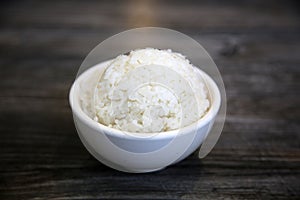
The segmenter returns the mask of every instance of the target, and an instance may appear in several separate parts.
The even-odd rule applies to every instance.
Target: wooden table
[[[299,81],[300,73],[300,28],[299,5],[294,1],[259,1],[181,1],[10,1],[0,2],[0,130],[0,199],[192,199],[300,199],[300,194],[300,123]],[[214,150],[204,160],[198,160],[196,153],[178,164],[158,172],[147,174],[129,174],[116,171],[103,165],[90,155],[80,141],[75,129],[68,100],[68,93],[79,66],[88,52],[104,39],[123,30],[141,26],[157,26],[171,28],[189,35],[200,42],[212,56],[221,71],[226,86],[228,105],[228,114],[223,132]]]

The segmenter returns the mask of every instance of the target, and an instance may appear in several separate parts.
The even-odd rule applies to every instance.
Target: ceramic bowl
[[[214,122],[219,109],[221,101],[219,89],[213,79],[205,73],[200,71],[210,93],[210,101],[211,105],[207,113],[200,119],[196,122],[190,125],[177,130],[151,134],[147,137],[139,136],[105,126],[95,121],[84,112],[81,104],[80,97],[83,93],[83,89],[82,85],[91,77],[103,72],[106,66],[106,62],[97,65],[83,72],[75,81],[70,89],[69,98],[75,124],[79,137],[86,148],[94,157],[104,164],[110,167],[120,171],[135,173],[151,172],[159,170],[182,160],[192,153],[202,144],[210,130]]]

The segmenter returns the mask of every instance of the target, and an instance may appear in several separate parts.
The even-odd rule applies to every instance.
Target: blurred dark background
[[[227,199],[300,199],[300,124],[299,80],[300,72],[300,15],[298,1],[262,1],[258,0],[226,1],[148,1],[144,0],[128,1],[1,1],[0,6],[0,189],[0,199]],[[196,153],[180,163],[159,172],[148,174],[128,174],[115,171],[99,163],[85,150],[76,133],[68,100],[68,93],[77,71],[85,56],[100,42],[110,36],[124,30],[144,26],[156,26],[174,29],[187,34],[201,43],[214,59],[223,77],[227,92],[228,114],[224,130],[214,150],[204,160],[198,160]]]

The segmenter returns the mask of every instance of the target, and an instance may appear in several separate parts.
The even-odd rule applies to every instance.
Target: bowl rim
[[[86,70],[76,78],[71,87],[69,94],[69,103],[72,111],[74,122],[76,123],[74,115],[81,121],[90,127],[100,132],[104,131],[108,135],[120,138],[135,140],[152,140],[171,139],[175,137],[179,134],[187,134],[191,132],[195,131],[204,126],[208,123],[215,118],[220,108],[221,102],[221,97],[219,89],[217,85],[213,79],[206,73],[200,69],[201,68],[196,67],[199,71],[207,84],[209,84],[209,91],[213,97],[209,109],[205,115],[201,118],[194,122],[184,127],[177,129],[168,131],[160,132],[143,133],[139,133],[124,131],[104,125],[91,119],[82,109],[79,102],[79,98],[76,106],[75,105],[75,90],[79,88],[80,83],[88,73],[96,67],[100,65],[105,65],[109,60],[97,64],[93,66]],[[139,135],[152,135],[148,137],[137,137],[132,134]]]

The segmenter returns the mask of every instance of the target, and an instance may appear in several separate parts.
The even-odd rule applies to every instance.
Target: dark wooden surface
[[[300,137],[299,133],[300,105],[299,81],[300,71],[300,8],[297,1],[230,1],[46,1],[5,1],[0,4],[0,186],[0,199],[300,199]],[[223,76],[228,96],[228,114],[223,133],[213,151],[204,160],[198,160],[195,154],[176,165],[155,173],[147,174],[128,174],[119,172],[106,167],[97,161],[85,150],[76,133],[68,100],[68,92],[79,66],[87,53],[102,40],[120,31],[139,26],[159,26],[175,29],[189,35],[199,41],[213,57]]]

